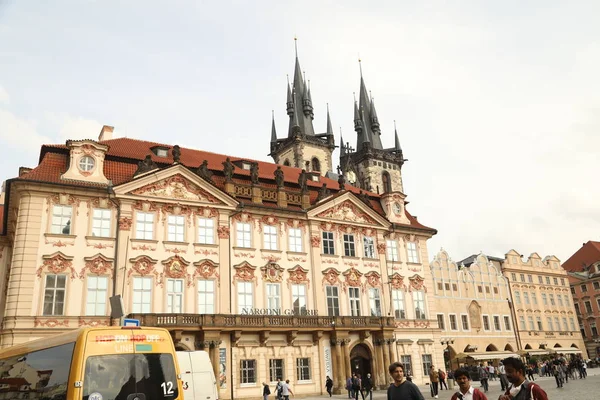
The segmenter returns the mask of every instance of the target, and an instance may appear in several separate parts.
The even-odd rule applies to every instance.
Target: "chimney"
[[[113,133],[114,127],[110,126],[104,125],[101,131],[99,136],[98,141],[111,140],[113,137]]]

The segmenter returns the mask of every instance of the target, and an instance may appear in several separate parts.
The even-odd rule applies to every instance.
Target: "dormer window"
[[[319,175],[312,175],[312,177],[311,177],[313,181],[319,182]]]
[[[91,171],[94,167],[95,165],[95,161],[93,157],[89,156],[85,156],[80,159],[79,163],[79,167],[82,171],[87,172]]]
[[[242,167],[245,170],[249,170],[251,169],[251,165],[248,163],[244,163],[243,162]]]
[[[151,149],[156,156],[161,157],[168,157],[168,150],[170,150],[166,147],[153,147]]]

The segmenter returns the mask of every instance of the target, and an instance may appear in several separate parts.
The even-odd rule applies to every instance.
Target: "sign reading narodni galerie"
[[[286,309],[273,309],[251,308],[241,308],[241,315],[284,315],[307,316],[318,316],[318,311],[305,309],[300,310]]]

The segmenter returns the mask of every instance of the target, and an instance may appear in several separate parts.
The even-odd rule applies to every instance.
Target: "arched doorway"
[[[370,350],[367,345],[361,343],[353,347],[350,353],[350,358],[351,372],[354,374],[358,374],[362,377],[366,377],[370,373],[373,377],[372,373],[372,369],[371,360],[373,359],[372,354]]]
[[[513,348],[510,344],[506,344],[506,345],[504,349],[506,351],[514,352]]]
[[[532,349],[531,345],[527,344],[526,343],[525,349],[527,350],[528,349]]]
[[[497,347],[493,344],[489,344],[486,348],[486,352],[494,351],[498,351]]]

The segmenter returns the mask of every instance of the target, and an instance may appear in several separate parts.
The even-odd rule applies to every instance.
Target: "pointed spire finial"
[[[362,61],[360,57],[360,53],[358,57],[358,58],[360,73],[361,79],[362,77]]]
[[[394,119],[394,123],[395,139],[395,150],[400,152],[402,151],[400,145],[399,139],[396,127],[396,122]]]
[[[298,56],[297,40],[297,37],[295,34],[294,39],[295,53],[296,59]]]
[[[326,133],[329,135],[333,135],[333,133],[331,121],[329,110],[329,105],[327,102],[327,129]]]
[[[271,138],[271,142],[273,143],[277,141],[277,137],[275,124],[274,117],[274,110],[272,110],[272,127]]]

